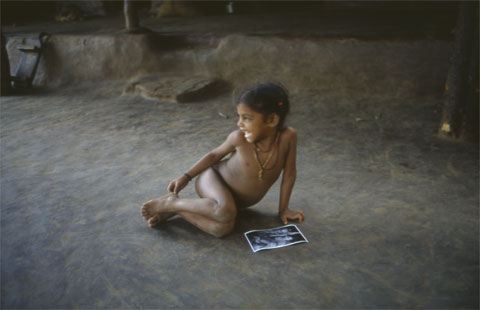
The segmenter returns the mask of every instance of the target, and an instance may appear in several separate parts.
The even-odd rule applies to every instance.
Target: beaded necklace
[[[270,151],[264,163],[262,164],[259,160],[257,152],[257,147],[255,147],[254,152],[254,156],[259,169],[258,174],[258,179],[261,180],[263,179],[263,173],[264,169],[270,160],[274,152],[275,146],[278,140],[279,136],[278,132],[273,143]]]

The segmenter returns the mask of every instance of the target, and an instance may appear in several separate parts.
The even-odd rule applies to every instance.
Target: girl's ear
[[[276,127],[279,123],[280,118],[278,114],[276,113],[272,113],[268,116],[267,121],[267,123],[269,127]]]

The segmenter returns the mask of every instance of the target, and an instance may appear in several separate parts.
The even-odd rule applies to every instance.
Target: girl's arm
[[[205,155],[199,160],[189,169],[185,173],[185,174],[170,183],[168,187],[168,191],[176,193],[180,192],[188,183],[191,179],[195,177],[208,168],[220,160],[226,155],[234,151],[237,144],[237,140],[239,136],[239,131],[233,131],[222,144]]]
[[[296,159],[297,137],[296,131],[293,129],[289,129],[289,134],[288,139],[289,141],[287,157],[282,178],[280,193],[279,211],[279,215],[283,224],[287,224],[289,219],[298,219],[301,223],[304,219],[304,215],[303,211],[295,211],[288,209],[291,194],[295,183],[296,177]]]

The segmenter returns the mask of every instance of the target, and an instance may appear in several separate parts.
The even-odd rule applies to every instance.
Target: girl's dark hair
[[[263,83],[246,90],[241,96],[237,102],[237,105],[241,103],[244,104],[256,112],[262,113],[265,119],[271,114],[275,113],[279,115],[279,121],[278,128],[282,129],[284,125],[285,119],[290,109],[290,105],[287,92],[283,87],[277,84],[269,82],[270,83]]]

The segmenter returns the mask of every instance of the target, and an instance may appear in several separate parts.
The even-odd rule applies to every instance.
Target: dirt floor
[[[207,100],[183,104],[148,100],[132,94],[120,95],[126,81],[105,81],[37,91],[29,95],[2,97],[0,106],[1,174],[1,307],[5,309],[48,308],[203,308],[268,308],[272,309],[367,308],[479,308],[479,145],[441,140],[436,136],[443,100],[438,94],[391,96],[329,91],[299,90],[291,93],[292,111],[287,123],[298,130],[297,179],[290,206],[305,211],[306,221],[298,226],[310,243],[253,254],[244,236],[245,231],[281,226],[277,213],[279,184],[275,185],[259,204],[240,214],[234,232],[223,239],[216,239],[200,231],[179,218],[173,218],[159,228],[150,230],[140,216],[140,206],[145,201],[164,194],[169,181],[187,169],[203,154],[219,144],[236,126],[235,110],[230,92]],[[194,197],[191,185],[181,193],[185,197]]]
[[[478,145],[442,141],[435,137],[440,100],[432,98],[347,98],[338,94],[307,92],[292,94],[293,109],[289,122],[299,133],[298,176],[290,207],[306,211],[306,221],[299,226],[310,243],[253,254],[243,235],[245,231],[280,226],[277,216],[278,184],[259,204],[240,216],[234,233],[223,239],[212,238],[176,217],[156,230],[148,228],[139,213],[141,203],[164,193],[168,182],[186,169],[203,154],[221,142],[235,126],[234,108],[229,94],[212,100],[182,105],[142,99],[133,95],[119,96],[118,85],[107,83],[41,93],[35,96],[1,98],[2,308],[349,308],[476,308],[478,302]],[[183,196],[194,196],[193,189],[189,186]]]

